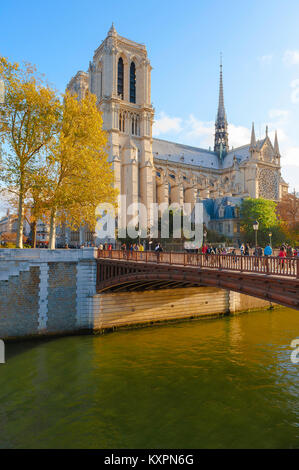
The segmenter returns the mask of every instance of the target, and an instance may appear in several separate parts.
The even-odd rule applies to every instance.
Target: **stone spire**
[[[275,131],[274,149],[275,155],[279,156],[280,154],[279,148],[277,135],[277,131]]]
[[[116,30],[114,26],[114,25],[113,21],[109,31],[108,32],[108,36],[116,36],[117,34]]]
[[[218,110],[215,125],[215,138],[214,151],[218,153],[219,157],[221,158],[227,153],[229,149],[228,142],[227,121],[225,109],[224,104],[223,81],[222,68],[222,56],[220,62],[220,78],[219,93],[219,97]]]
[[[256,146],[256,139],[255,134],[254,123],[252,123],[251,139],[250,147],[253,148],[257,147]]]

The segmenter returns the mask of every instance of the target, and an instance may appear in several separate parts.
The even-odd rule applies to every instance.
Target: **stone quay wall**
[[[174,321],[186,318],[201,318],[222,315],[247,310],[268,307],[269,302],[244,295],[215,288],[205,287],[168,289],[139,292],[108,293],[96,294],[96,248],[85,248],[76,250],[14,249],[0,249],[0,339],[20,339],[44,335],[60,335],[86,332],[112,330],[121,327],[130,327],[166,321]]]

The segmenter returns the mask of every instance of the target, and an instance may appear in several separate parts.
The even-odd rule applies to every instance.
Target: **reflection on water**
[[[175,325],[119,332],[103,336],[70,337],[46,341],[7,345],[7,363],[0,366],[0,448],[46,448],[238,448],[242,447],[299,448],[298,366],[290,362],[291,340],[299,336],[299,315],[295,310],[281,309],[273,311],[262,311],[219,320],[186,322]]]

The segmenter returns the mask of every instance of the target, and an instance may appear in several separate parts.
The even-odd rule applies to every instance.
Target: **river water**
[[[285,309],[279,309],[272,311],[262,311],[214,320],[196,321],[129,331],[121,331],[103,336],[79,336],[6,345],[7,363],[0,366],[0,448],[242,448],[299,448],[299,428],[298,379],[299,365],[291,362],[291,341],[299,335],[299,311]]]

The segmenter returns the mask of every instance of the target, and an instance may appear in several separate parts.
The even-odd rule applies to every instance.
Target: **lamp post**
[[[270,246],[272,249],[272,232],[269,232]]]
[[[253,224],[253,229],[255,233],[255,247],[257,247],[257,234],[259,227],[259,222],[257,221],[256,220]]]

